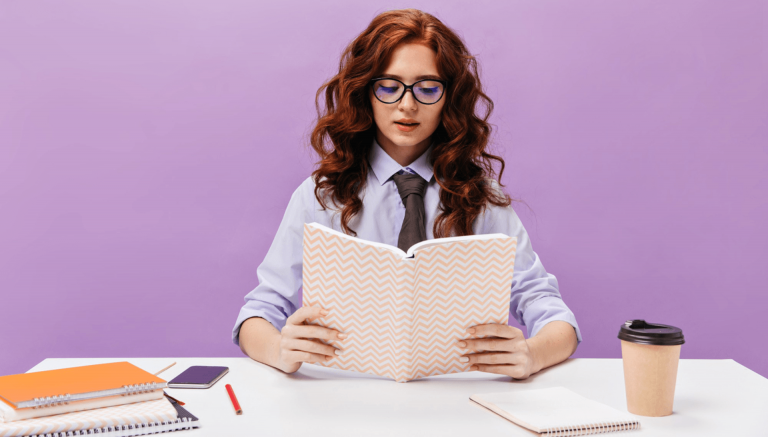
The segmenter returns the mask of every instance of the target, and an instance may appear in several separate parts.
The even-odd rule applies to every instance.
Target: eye
[[[420,87],[419,90],[421,92],[425,94],[435,94],[438,92],[438,88],[436,87],[428,88],[424,88]]]
[[[380,86],[379,89],[379,91],[386,93],[394,93],[397,91],[398,87],[390,87]]]

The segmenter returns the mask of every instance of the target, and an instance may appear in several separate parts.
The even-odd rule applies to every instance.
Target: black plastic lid
[[[621,327],[618,336],[619,339],[630,342],[639,344],[658,345],[681,345],[685,343],[683,334],[681,329],[673,326],[648,323],[641,319],[636,320],[630,320],[624,323]]]

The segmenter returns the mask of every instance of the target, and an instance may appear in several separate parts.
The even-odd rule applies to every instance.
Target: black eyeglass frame
[[[443,80],[433,79],[423,79],[413,83],[412,85],[407,85],[403,82],[397,79],[389,77],[381,77],[370,80],[370,84],[372,88],[373,88],[375,82],[381,80],[392,80],[398,82],[404,86],[403,92],[395,101],[391,102],[385,102],[380,99],[376,94],[375,89],[373,89],[373,94],[381,103],[388,104],[393,104],[399,102],[404,96],[406,92],[410,89],[413,97],[418,102],[424,105],[432,105],[437,103],[441,100],[445,93],[447,85],[447,82]],[[431,103],[425,103],[418,99],[413,91],[413,87],[417,84],[426,81],[434,81],[440,83],[442,86],[442,92],[439,98],[435,102]]]

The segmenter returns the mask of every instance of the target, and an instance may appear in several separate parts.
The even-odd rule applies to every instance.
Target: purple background
[[[483,82],[496,105],[494,151],[506,159],[505,183],[509,194],[528,203],[515,205],[546,268],[558,277],[562,295],[577,317],[585,338],[575,357],[621,357],[617,331],[624,320],[636,317],[682,327],[686,337],[682,358],[731,358],[768,377],[765,321],[768,195],[768,3],[761,1],[477,1],[468,9],[465,2],[429,1],[398,2],[110,1],[27,2],[5,0],[0,7],[0,374],[23,372],[46,357],[242,356],[229,335],[245,294],[257,285],[256,269],[269,248],[292,192],[312,172],[314,157],[305,146],[314,120],[314,92],[337,70],[340,51],[381,11],[411,6],[430,12],[458,31],[481,64]]]

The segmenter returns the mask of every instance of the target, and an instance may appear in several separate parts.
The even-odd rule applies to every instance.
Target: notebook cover
[[[191,422],[193,428],[199,427],[199,419],[184,408],[175,401],[173,400],[169,400],[174,408],[177,410],[177,420]]]
[[[403,259],[403,254],[363,240],[341,236],[320,225],[305,225],[303,245],[303,298],[305,306],[315,305],[331,309],[330,314],[309,323],[333,328],[351,335],[346,339],[327,342],[342,349],[343,354],[316,365],[384,376],[401,382],[433,375],[469,371],[469,364],[460,362],[458,357],[466,353],[456,344],[460,338],[479,338],[466,334],[465,329],[474,325],[491,323],[508,324],[511,287],[517,238],[469,239],[458,240],[416,249],[413,259]]]
[[[44,434],[120,426],[134,426],[144,424],[170,422],[174,421],[179,417],[176,409],[165,397],[158,400],[135,403],[63,414],[0,424],[0,437],[13,437]]]
[[[141,384],[156,384],[145,389],[153,390],[164,388],[166,381],[127,362],[109,363],[4,376],[0,377],[0,396],[17,409],[36,405],[23,405],[27,403],[34,403],[35,399],[44,398],[40,403],[44,404],[50,402],[49,397],[71,396],[71,400],[99,397],[99,392],[107,390],[118,390],[118,393],[109,393],[109,395],[147,391],[142,389]]]

